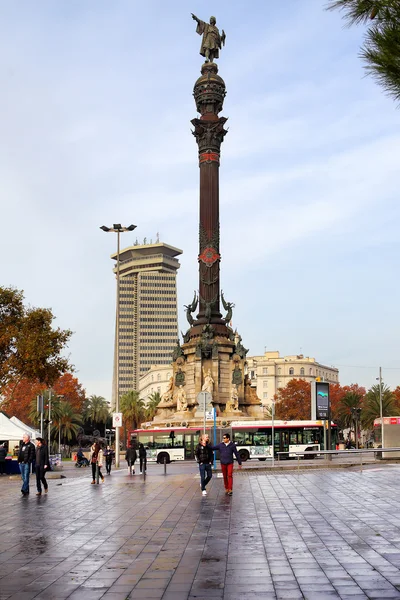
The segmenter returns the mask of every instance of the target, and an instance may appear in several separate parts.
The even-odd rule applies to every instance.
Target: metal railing
[[[281,455],[289,455],[297,457],[297,469],[300,470],[300,457],[303,456],[304,457],[312,455],[314,457],[317,455],[322,455],[327,457],[334,455],[342,455],[348,457],[355,454],[360,454],[360,470],[362,471],[363,464],[362,457],[363,453],[369,453],[380,454],[382,459],[382,453],[391,452],[400,452],[400,447],[393,448],[384,448],[362,449],[340,450],[323,450],[301,451],[280,451],[276,453],[278,456],[278,462]]]

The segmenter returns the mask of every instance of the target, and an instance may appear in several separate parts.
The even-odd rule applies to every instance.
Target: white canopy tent
[[[19,419],[17,417],[13,416],[14,417],[11,417],[10,421],[22,429],[24,433],[25,432],[28,433],[31,437],[31,439],[36,440],[38,436],[39,438],[40,436],[40,431],[37,430],[25,424]]]
[[[13,441],[18,443],[22,438],[25,431],[29,433],[28,431],[22,428],[14,423],[2,412],[0,412],[0,441]]]

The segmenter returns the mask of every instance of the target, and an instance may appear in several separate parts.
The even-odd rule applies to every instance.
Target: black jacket
[[[35,447],[33,443],[29,441],[30,442],[24,443],[22,444],[19,451],[18,459],[18,463],[20,463],[31,464],[33,461],[35,457]]]
[[[5,462],[7,454],[7,451],[5,447],[0,447],[0,462]]]
[[[196,458],[199,464],[208,464],[212,463],[214,458],[213,453],[213,452],[208,444],[205,446],[200,445],[202,444],[198,444],[198,445],[195,452]]]
[[[36,448],[36,457],[35,459],[36,463],[36,467],[44,467],[45,465],[49,466],[49,459],[48,446],[44,445],[40,447],[38,445]]]
[[[139,458],[146,458],[147,455],[146,450],[143,444],[141,442],[139,445]]]
[[[128,448],[126,451],[125,457],[126,461],[131,462],[132,464],[136,461],[137,457],[137,453],[135,449],[133,448]]]

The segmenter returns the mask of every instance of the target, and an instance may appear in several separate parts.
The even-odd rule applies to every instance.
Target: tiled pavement
[[[363,473],[351,469],[249,474],[235,473],[233,498],[224,496],[221,478],[213,477],[207,498],[201,496],[195,466],[189,469],[185,465],[186,472],[174,475],[150,474],[145,481],[140,476],[128,477],[125,472],[115,473],[101,486],[90,486],[88,473],[78,479],[51,481],[49,495],[36,498],[32,486],[30,498],[19,498],[19,483],[0,480],[0,600],[44,600],[68,598],[72,600],[120,600],[133,599],[192,600],[309,599],[340,598],[350,600],[400,598],[400,466],[369,467]]]

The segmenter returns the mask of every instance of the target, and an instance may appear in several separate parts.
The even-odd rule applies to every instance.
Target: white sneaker
[[[140,474],[142,474],[142,471],[140,471]]]
[[[207,495],[207,491],[205,490],[203,490],[202,493],[203,496],[206,496]]]

